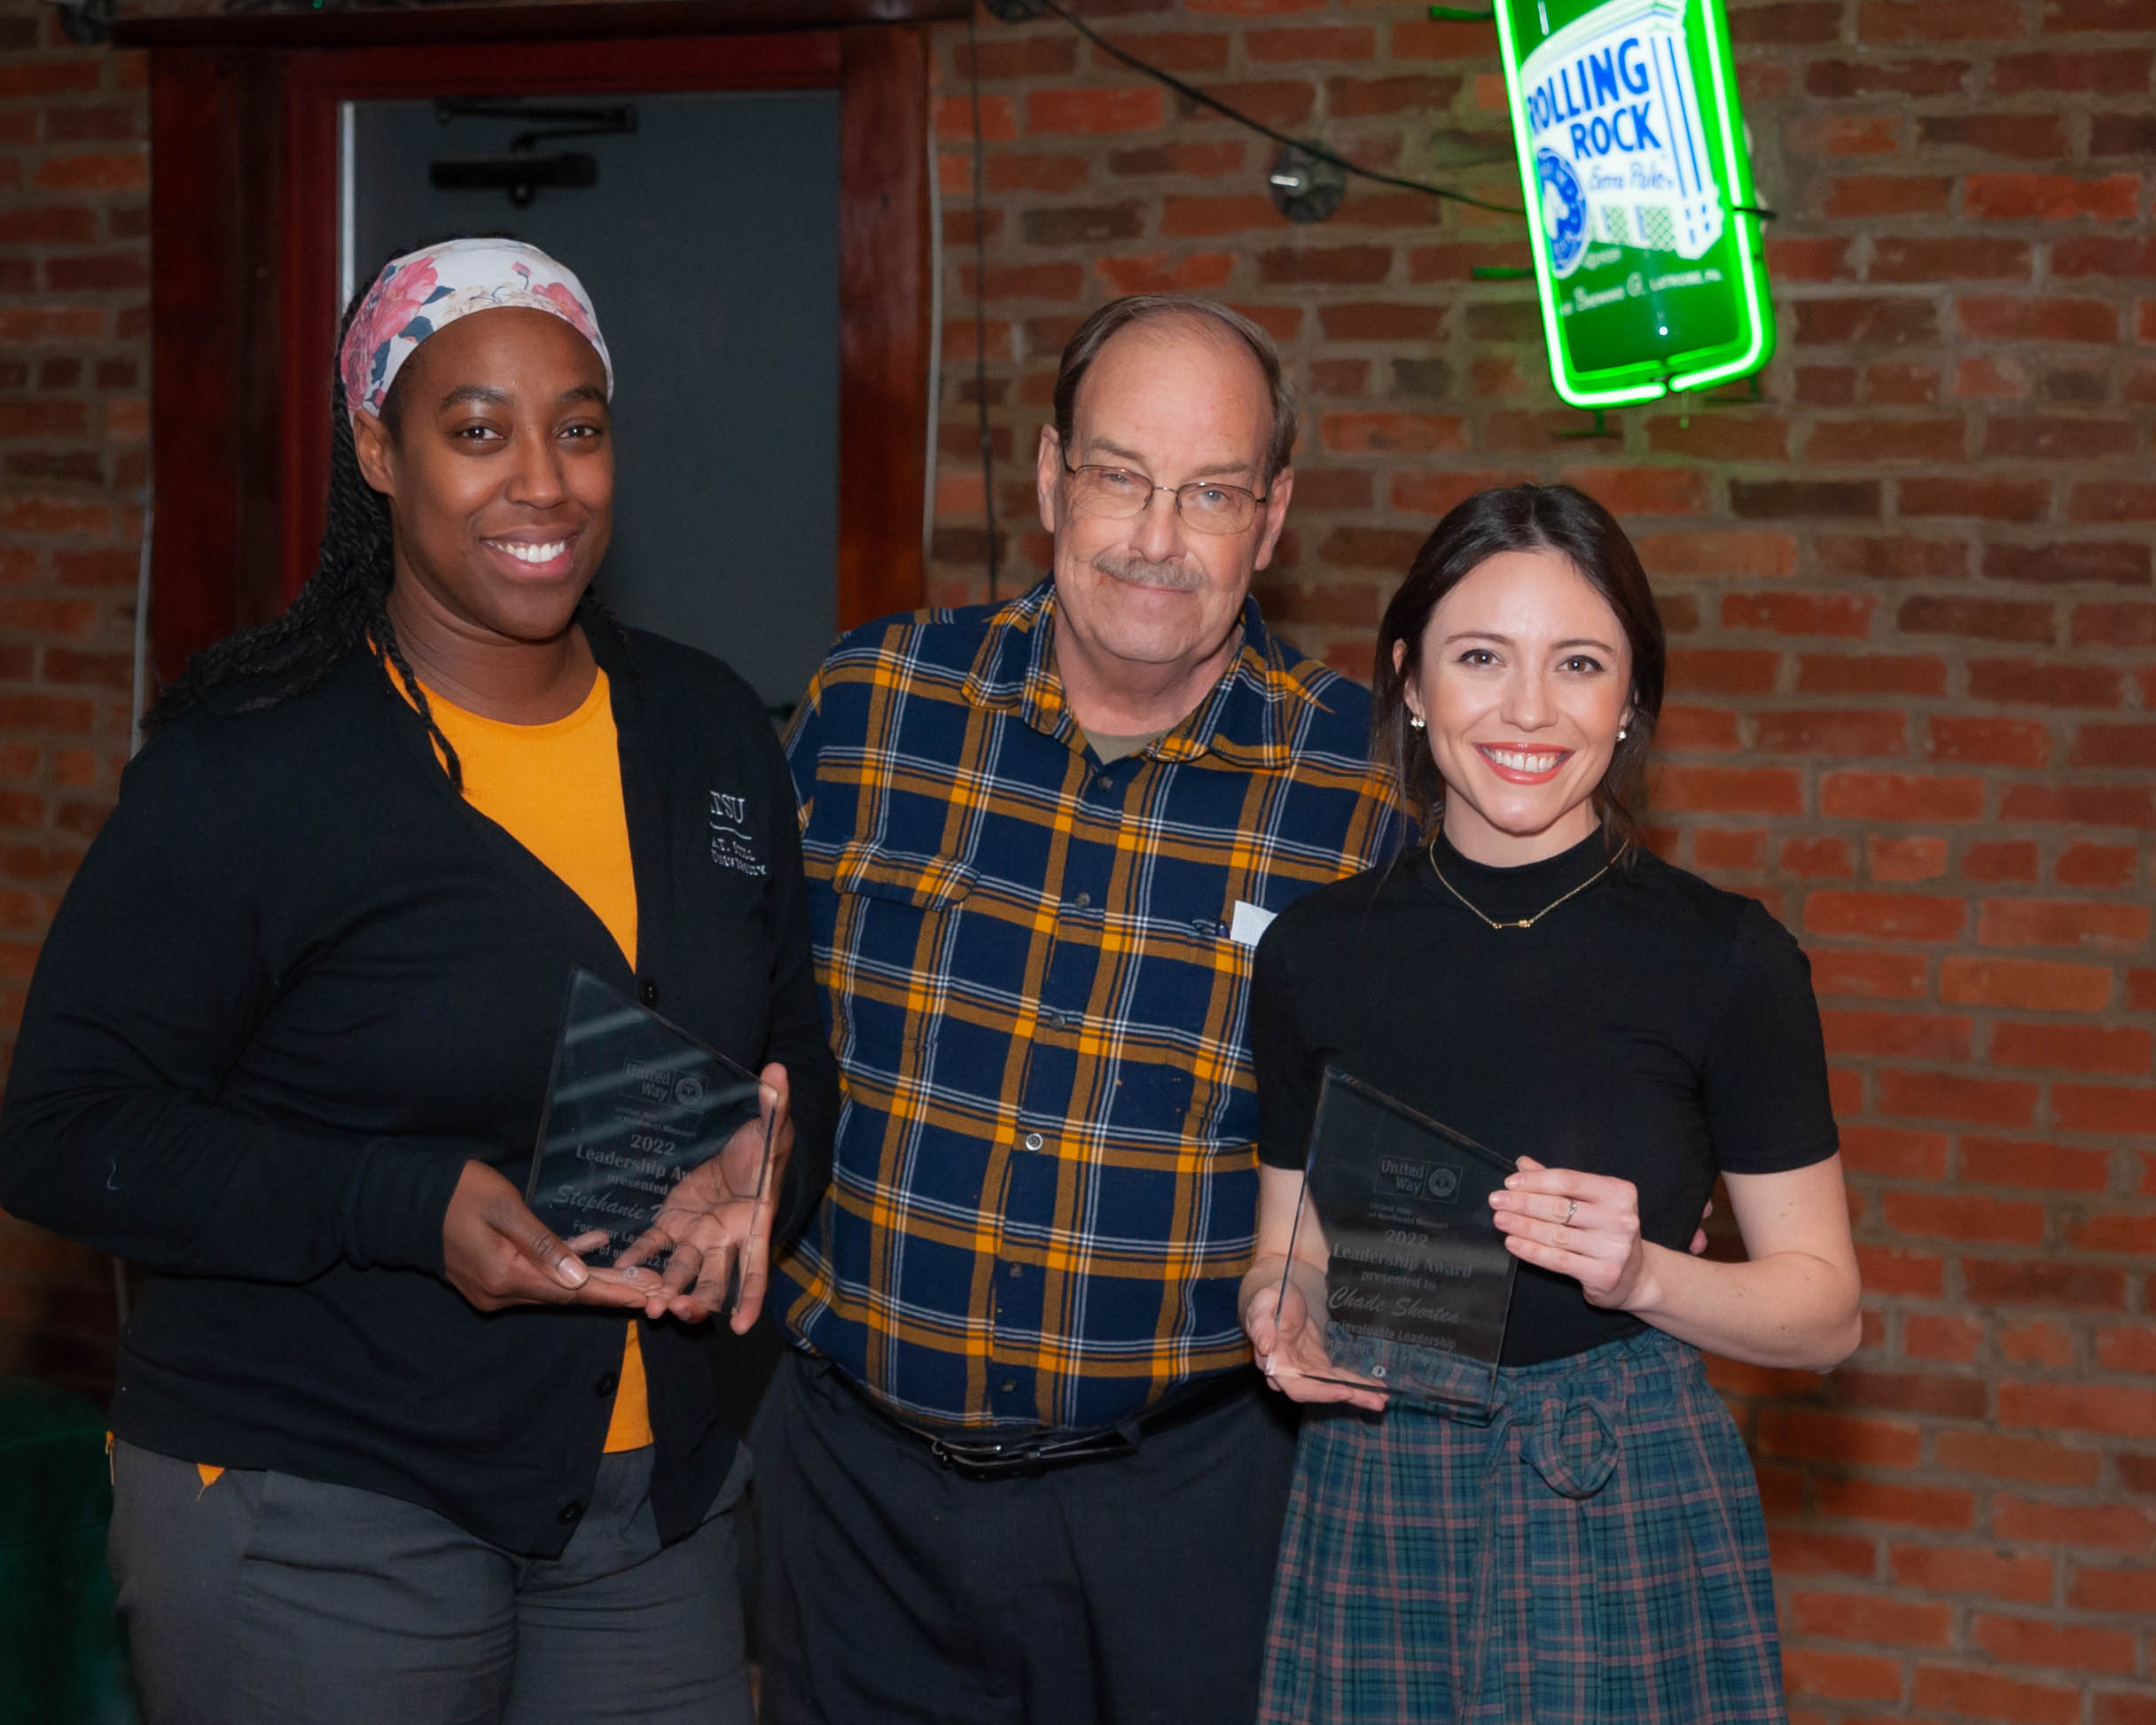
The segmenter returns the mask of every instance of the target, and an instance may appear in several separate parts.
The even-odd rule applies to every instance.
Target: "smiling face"
[[[1272,427],[1270,394],[1258,363],[1232,335],[1186,316],[1167,316],[1128,327],[1102,347],[1078,390],[1068,448],[1044,428],[1038,450],[1037,485],[1042,523],[1053,534],[1058,654],[1075,653],[1084,662],[1080,676],[1109,686],[1121,680],[1150,686],[1183,668],[1200,677],[1228,644],[1254,571],[1269,563],[1285,517],[1293,479],[1285,470],[1268,480],[1263,465]],[[1120,519],[1075,510],[1066,468],[1090,464],[1130,469],[1168,488],[1211,479],[1268,498],[1247,529],[1225,535],[1196,531],[1181,519],[1173,492],[1156,489],[1141,514]]]
[[[1403,696],[1410,711],[1426,722],[1428,745],[1445,787],[1443,827],[1446,836],[1465,856],[1496,866],[1512,866],[1554,855],[1587,838],[1598,823],[1591,797],[1605,774],[1630,710],[1631,654],[1613,609],[1561,552],[1540,549],[1493,554],[1453,587],[1431,613]],[[1406,658],[1402,642],[1395,647],[1396,664]]]
[[[561,637],[601,561],[610,536],[613,471],[604,366],[593,347],[565,321],[537,310],[504,308],[468,314],[423,341],[405,363],[395,386],[401,410],[395,431],[364,412],[355,422],[355,449],[366,480],[389,498],[394,530],[397,612],[473,644],[540,644]]]

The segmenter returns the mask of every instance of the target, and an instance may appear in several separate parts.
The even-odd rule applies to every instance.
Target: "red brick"
[[[2144,541],[2082,541],[2035,545],[1990,544],[1985,547],[1983,572],[1986,579],[2044,584],[2096,582],[2145,587],[2150,584],[2152,564],[2150,547]],[[2113,615],[2131,616],[2135,609],[2156,614],[2156,607],[2111,607]],[[2088,607],[2093,613],[2105,608]]]
[[[2044,416],[1993,417],[1986,426],[1983,451],[1987,457],[2040,459],[2075,459],[2134,455],[2137,441],[2137,428],[2129,421]]]
[[[2112,345],[2117,340],[2119,325],[2117,308],[2100,301],[2047,296],[2043,297],[1962,295],[1957,301],[1957,322],[1964,339],[1980,340],[2022,340]]]
[[[1243,36],[1245,53],[1253,62],[1269,64],[1299,64],[1308,61],[1363,61],[1375,57],[1376,34],[1373,28],[1359,26],[1325,27],[1246,30]]]
[[[1026,95],[1026,129],[1032,135],[1097,135],[1152,130],[1166,123],[1165,91],[1154,85],[1135,87],[1098,88],[1047,87],[1031,90]]]
[[[1676,648],[1668,652],[1668,681],[1670,688],[1688,693],[1746,694],[1767,692],[1774,686],[1782,657],[1773,651]]]
[[[1783,1651],[1784,1681],[1788,1693],[1793,1698],[1823,1697],[1837,1701],[1893,1702],[1900,1700],[1903,1686],[1902,1662],[1897,1659],[1793,1644]]]
[[[1888,1549],[1888,1565],[1894,1581],[1903,1585],[1944,1594],[1976,1594],[2029,1603],[2048,1603],[2052,1595],[2054,1565],[2051,1557],[2035,1554],[2010,1554],[1985,1549],[1893,1544]]]
[[[2051,757],[2051,745],[2050,728],[2041,721],[1934,716],[1927,718],[1923,752],[1926,758],[1937,761],[2035,767],[2044,766]]]
[[[1653,453],[1701,457],[1716,460],[1774,461],[1786,457],[1790,428],[1786,421],[1769,415],[1734,411],[1660,417],[1647,420],[1648,447]]]
[[[1874,1540],[1846,1534],[1819,1533],[1806,1528],[1778,1526],[1769,1528],[1769,1537],[1774,1573],[1778,1577],[1831,1574],[1868,1580],[1875,1576],[1878,1562]]]
[[[1974,1241],[2040,1245],[2044,1237],[2045,1212],[2041,1204],[2000,1200],[1979,1196],[1890,1190],[1880,1196],[1881,1212],[1889,1227],[1901,1236],[1914,1237],[1934,1237]],[[1964,1055],[1934,1058],[1965,1058]]]
[[[1110,170],[1118,176],[1129,177],[1171,175],[1201,178],[1219,178],[1247,172],[1250,151],[1242,141],[1172,141],[1125,147],[1112,151],[1107,158]]]
[[[2095,522],[2140,522],[2156,520],[2156,483],[2113,480],[2074,484],[2068,494],[2068,513],[2074,520]]]
[[[2058,1322],[2037,1320],[1999,1326],[1998,1345],[2001,1356],[2011,1362],[2066,1370],[2077,1362],[2075,1331]]]
[[[1227,252],[1200,252],[1187,254],[1171,263],[1169,252],[1158,250],[1141,254],[1097,259],[1093,267],[1104,284],[1118,295],[1148,293],[1198,293],[1217,288],[1230,279],[1236,259]],[[1303,477],[1299,471],[1297,496],[1301,497]]]
[[[1946,1315],[1908,1313],[1902,1318],[1902,1346],[1904,1354],[1911,1358],[1960,1364],[1973,1363],[1980,1348],[1983,1327],[1974,1320]]]
[[[2100,1011],[2111,999],[2112,976],[2109,969],[2092,965],[1953,954],[1941,960],[1940,999],[1948,1004],[1986,1005],[2055,1011]]]
[[[1902,1601],[1870,1594],[1799,1590],[1790,1596],[1792,1620],[1800,1634],[1870,1643],[1890,1647],[1948,1647],[1951,1643],[1952,1609],[1942,1603]],[[1898,1675],[1895,1689],[1880,1698],[1892,1701],[1900,1699]]]
[[[1924,997],[1927,962],[1923,955],[1914,953],[1856,951],[1828,948],[1810,951],[1814,989],[1822,995],[1879,999],[1917,999]]]
[[[1994,1064],[2029,1067],[2053,1067],[2070,1072],[2149,1076],[2152,1055],[2156,1055],[2156,1037],[2147,1031],[2129,1028],[2102,1029],[2082,1026],[2001,1024],[1994,1028],[1989,1054]]]
[[[1859,1479],[1822,1479],[1816,1483],[1820,1512],[1829,1518],[1856,1518],[1879,1523],[1943,1531],[1965,1531],[1973,1525],[1973,1498],[1965,1490],[1900,1486]]]
[[[1945,215],[1948,212],[1954,182],[1948,176],[1875,175],[1837,177],[1830,182],[1822,213],[1829,218],[1872,220],[1907,215]]]
[[[2077,1564],[2068,1590],[2067,1604],[2076,1610],[2136,1614],[2156,1620],[2156,1567],[2129,1569]]]
[[[1732,832],[1708,829],[1696,829],[1691,833],[1693,866],[1705,870],[1756,870],[1762,865],[1767,834],[1759,831]]]
[[[1644,566],[1658,580],[1690,576],[1750,578],[1782,578],[1795,572],[1798,543],[1792,534],[1766,531],[1714,531],[1648,534],[1637,536],[1634,542]]]
[[[1807,934],[1910,941],[1944,941],[1961,933],[1966,918],[1965,902],[1958,898],[1838,890],[1821,890],[1811,893],[1805,905],[1804,927]]]
[[[1982,1125],[2027,1126],[2032,1123],[2040,1087],[2033,1082],[1984,1079],[1955,1073],[1886,1069],[1874,1073],[1880,1112],[1889,1116],[1962,1120]]]
[[[2059,1083],[2052,1087],[2051,1103],[2054,1123],[2064,1130],[2095,1133],[2156,1134],[2156,1088],[2137,1089],[2121,1086],[2102,1086]]]
[[[1655,742],[1659,750],[1676,753],[1706,750],[1733,751],[1741,746],[1737,714],[1727,710],[1701,707],[1680,703],[1665,703],[1655,729]]]
[[[1495,52],[1491,29],[1487,23],[1414,20],[1395,24],[1391,35],[1392,52],[1397,59],[1488,59]]]
[[[1869,595],[1774,592],[1745,592],[1724,594],[1721,605],[1721,621],[1725,628],[1760,628],[1783,634],[1861,638],[1867,634],[1878,601]]]
[[[2082,726],[2078,730],[2067,761],[2072,767],[2139,769],[2156,768],[2156,725],[2131,726]]]
[[[1852,757],[1906,754],[1908,747],[1905,714],[1897,712],[1871,709],[1802,709],[1760,714],[1755,718],[1754,745],[1762,753]],[[1822,804],[1822,813],[1837,813]]]
[[[1947,1169],[1948,1135],[1942,1133],[1851,1123],[1841,1126],[1840,1151],[1845,1165],[1851,1172],[1897,1178],[1932,1180],[1944,1178]]]
[[[963,43],[953,45],[954,67],[961,77],[970,78],[975,74],[988,81],[1028,77],[1058,77],[1068,75],[1077,68],[1076,39],[1064,36],[1039,36],[1012,40],[981,39],[973,48]]]
[[[2068,144],[2060,115],[2019,112],[1934,114],[1921,116],[1917,123],[1919,147],[1969,150],[2031,160],[2056,161],[2068,154]]]
[[[1332,412],[1321,416],[1319,429],[1320,446],[1331,452],[1347,454],[1426,453],[1456,452],[1468,447],[1465,421],[1451,415],[1418,415],[1398,412]]]
[[[1267,81],[1207,84],[1209,94],[1261,122],[1278,128],[1301,126],[1308,120],[1315,105],[1316,95],[1315,85],[1303,82]],[[1179,101],[1180,111],[1192,119],[1207,118],[1206,112],[1185,101]]]
[[[1793,769],[1662,764],[1653,770],[1650,800],[1657,811],[1774,815],[1793,815],[1803,813],[1802,774]]]
[[[1226,33],[1168,32],[1137,35],[1117,33],[1116,43],[1141,59],[1171,72],[1215,72],[1227,68],[1232,40]],[[1191,11],[1218,10],[1192,5]],[[1113,62],[1102,61],[1106,70]]]
[[[1966,880],[1985,882],[2034,882],[2037,878],[2037,847],[2028,840],[1973,842],[1963,852],[1961,871]]]
[[[1799,662],[1797,687],[1800,693],[1827,695],[1871,694],[1941,695],[1945,692],[1946,667],[1943,660],[1915,656],[1816,654],[1803,656]]]
[[[1895,821],[1958,822],[1980,819],[1985,795],[1984,781],[1971,777],[1941,777],[1908,774],[1840,772],[1825,775],[1820,784],[1820,813],[1833,818]]]
[[[1457,94],[1460,81],[1456,77],[1408,74],[1372,79],[1338,77],[1327,80],[1327,112],[1333,119],[1354,119],[1403,113],[1420,113],[1448,106]]]
[[[2130,952],[2145,941],[2150,932],[2151,912],[2145,905],[1998,897],[1982,902],[1977,935],[1983,945],[2073,947],[2093,951]]]
[[[1928,517],[1967,516],[1988,520],[2037,521],[2049,513],[2051,488],[2049,480],[1988,475],[1981,478],[1939,478],[1905,479],[1899,482],[1898,503],[1902,515]]]
[[[2064,221],[2085,216],[2103,220],[2131,220],[2136,212],[2140,187],[2140,176],[2125,173],[2082,182],[2066,176],[2024,174],[1971,174],[1965,183],[1965,206],[1970,215],[1985,219]]]
[[[1822,281],[1847,279],[1851,273],[1847,256],[1851,242],[1846,238],[1831,237],[1769,238],[1767,248],[1769,278],[1784,283],[1798,280]]]
[[[2116,671],[2099,666],[2024,660],[1981,660],[1970,662],[1968,684],[1970,695],[1979,700],[2074,707],[2116,707],[2120,701],[2120,678]]]
[[[2156,237],[2093,234],[2074,236],[2054,241],[2051,257],[2051,273],[2058,279],[2075,279],[2091,277],[2113,277],[2134,281],[2144,280],[2156,273]]]
[[[1816,462],[1855,463],[1908,461],[1932,463],[1960,462],[1965,457],[1965,429],[1961,418],[1902,420],[1874,418],[1821,423],[1816,426],[1806,446],[1806,458]],[[1929,389],[1918,393],[1928,400]]]
[[[2114,1211],[2099,1214],[2073,1226],[2067,1230],[2066,1244],[2079,1251],[2097,1253],[2125,1253],[2145,1258],[2156,1253],[2156,1214]]]
[[[1169,197],[1163,201],[1160,231],[1167,238],[1215,238],[1289,226],[1269,196],[1258,192],[1213,197]]]
[[[2119,889],[2133,886],[2139,870],[2138,853],[2131,847],[2076,843],[2062,853],[2054,865],[2053,878],[2062,884],[2090,887]]]
[[[2101,826],[2118,825],[2156,831],[2156,793],[2141,785],[2066,785],[2031,784],[2009,785],[2003,793],[1998,813],[2001,821],[2058,822]]]
[[[1970,1058],[1972,1026],[1967,1019],[1931,1014],[1829,1009],[1821,1013],[1828,1053],[1836,1057],[1886,1057],[1965,1062]]]
[[[2022,35],[2020,9],[2014,0],[1862,0],[1857,17],[1857,35],[1860,42],[1931,44],[1952,41],[2017,39]]]
[[[2117,1311],[2124,1306],[2126,1283],[2122,1273],[2096,1266],[2033,1261],[1965,1259],[1963,1264],[1964,1284],[1971,1299],[1990,1305],[2037,1306],[2097,1311]]]
[[[1490,488],[1518,482],[1522,475],[1499,472],[1447,472],[1410,469],[1394,472],[1390,483],[1390,504],[1395,511],[1436,519],[1472,496]]]
[[[1934,1457],[1937,1466],[1949,1471],[1979,1473],[1988,1477],[2039,1485],[2093,1486],[2102,1471],[2103,1456],[2094,1450],[2077,1448],[2054,1440],[2018,1438],[1991,1432],[1941,1431],[1934,1439]]]
[[[1562,476],[1563,481],[1595,497],[1614,514],[1627,520],[1638,516],[1706,513],[1710,502],[1707,477],[1697,470],[1661,467],[1569,467]]]
[[[1993,1529],[2001,1539],[2046,1542],[2111,1550],[2147,1551],[2156,1548],[2156,1516],[2147,1510],[2120,1504],[2070,1504],[2000,1495],[1993,1500]]]
[[[2148,84],[2150,56],[2146,52],[2111,48],[2093,52],[2051,52],[1999,57],[1993,64],[1993,85],[2002,95],[2030,90],[2093,93],[2102,95],[2144,95]]]
[[[1915,1709],[1983,1720],[2011,1721],[2011,1725],[2079,1725],[2081,1706],[2079,1688],[2009,1680],[1992,1669],[1965,1669],[1919,1665],[1915,1673],[1911,1698]]]
[[[1792,1408],[1769,1408],[1761,1412],[1757,1430],[1758,1452],[1769,1456],[1839,1463],[1846,1465],[1912,1468],[1921,1461],[1922,1438],[1920,1427],[1910,1423]]]
[[[1442,306],[1379,302],[1353,302],[1319,307],[1320,326],[1328,340],[1434,342],[1441,339],[1444,313]]]
[[[1868,873],[1874,881],[1905,883],[1937,878],[1947,873],[1948,842],[1942,838],[1931,836],[1892,838],[1872,833],[1866,839]]]

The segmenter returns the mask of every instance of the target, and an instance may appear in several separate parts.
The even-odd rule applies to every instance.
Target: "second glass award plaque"
[[[1491,1400],[1519,1261],[1507,1249],[1487,1199],[1516,1167],[1512,1161],[1346,1073],[1326,1068],[1316,1114],[1294,1233],[1316,1224],[1329,1256],[1325,1280],[1327,1348],[1334,1366],[1375,1379],[1398,1399],[1486,1411]]]
[[[574,971],[526,1197],[532,1210],[565,1242],[595,1230],[607,1234],[605,1245],[581,1254],[588,1262],[608,1266],[645,1232],[683,1178],[723,1151],[741,1127],[761,1120],[760,1080],[748,1071],[581,969]],[[740,1183],[739,1198],[759,1198],[769,1150],[758,1135],[756,1166]]]

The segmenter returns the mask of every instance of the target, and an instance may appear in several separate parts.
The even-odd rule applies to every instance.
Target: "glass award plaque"
[[[1516,1167],[1512,1161],[1342,1072],[1328,1067],[1324,1075],[1293,1233],[1315,1224],[1325,1244],[1326,1347],[1334,1367],[1375,1380],[1394,1398],[1486,1412],[1490,1404],[1519,1261],[1507,1249],[1487,1199]]]
[[[574,971],[527,1190],[529,1207],[565,1242],[595,1231],[606,1234],[605,1245],[579,1254],[589,1263],[609,1266],[646,1232],[682,1180],[719,1154],[744,1124],[762,1121],[759,1077],[579,968]],[[761,1198],[769,1145],[758,1136],[758,1165],[737,1195],[745,1200]]]

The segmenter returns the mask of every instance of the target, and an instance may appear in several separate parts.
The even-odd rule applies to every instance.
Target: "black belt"
[[[1051,1432],[1004,1440],[972,1440],[930,1431],[898,1419],[842,1369],[833,1365],[829,1375],[892,1428],[926,1445],[943,1466],[970,1479],[1035,1475],[1052,1469],[1135,1456],[1144,1440],[1194,1421],[1256,1391],[1255,1375],[1246,1368],[1216,1374],[1188,1383],[1135,1416],[1110,1425],[1079,1432]]]

